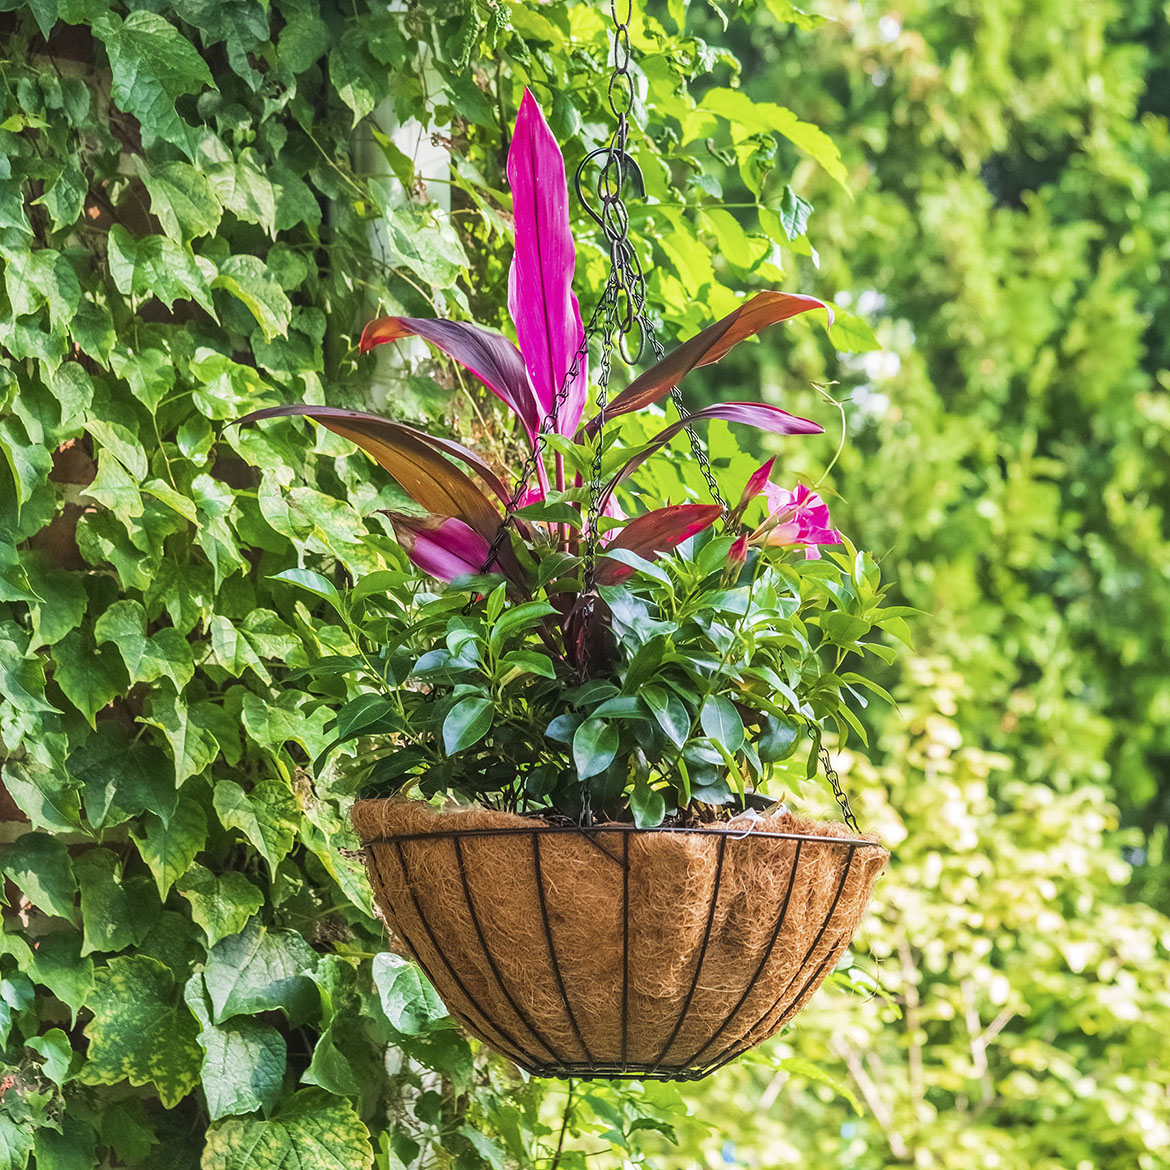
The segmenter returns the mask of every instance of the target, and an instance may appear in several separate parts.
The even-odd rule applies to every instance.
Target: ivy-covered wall
[[[257,406],[294,401],[366,404],[372,369],[354,355],[355,330],[377,307],[501,320],[510,221],[501,161],[522,85],[532,84],[573,164],[605,135],[606,29],[599,6],[469,0],[456,6],[242,0],[106,3],[95,0],[2,0],[0,139],[0,743],[0,861],[5,898],[0,946],[0,1165],[55,1170],[103,1166],[296,1167],[586,1165],[540,1106],[551,1091],[472,1051],[412,967],[388,956],[344,818],[345,774],[310,768],[330,737],[330,712],[299,687],[296,669],[335,648],[303,598],[273,575],[299,565],[336,575],[379,567],[388,540],[372,513],[395,500],[393,486],[341,440],[300,426],[237,430],[229,422]],[[798,148],[840,178],[836,150],[813,126],[742,99],[732,59],[683,33],[677,3],[664,24],[635,22],[640,102],[656,111],[654,134],[634,142],[649,190],[662,206],[635,226],[661,242],[651,299],[680,332],[708,322],[754,282],[782,280],[780,244],[804,250],[808,209],[787,186]],[[354,172],[354,128],[384,101],[388,118],[422,117],[451,152],[449,215],[393,139],[370,131],[407,199]],[[575,1099],[569,1131],[601,1134],[601,1147],[628,1147],[681,1110],[674,1089],[595,1088]],[[427,357],[396,379],[386,410],[475,422],[507,453],[512,441],[442,364]],[[777,208],[752,231],[712,204],[722,193],[707,164],[714,135],[750,190]],[[601,251],[584,242],[584,283],[600,288]],[[773,1],[740,13],[767,23],[797,15]],[[706,105],[696,106],[686,80],[703,74]],[[373,222],[389,259],[370,255]]]

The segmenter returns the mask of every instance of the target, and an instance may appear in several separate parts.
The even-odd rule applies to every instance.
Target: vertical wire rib
[[[840,902],[852,865],[857,846],[852,844],[847,847],[848,852],[835,895],[821,928],[797,969],[774,1004],[762,1015],[756,1025],[747,1034],[753,1033],[778,1010],[785,1014],[799,995],[785,1004],[790,990],[823,938]],[[734,1044],[712,1064],[708,1071],[714,1071],[754,1046],[753,1041],[740,1045]],[[822,962],[821,967],[806,984],[801,994],[810,986],[826,963]]]
[[[534,831],[531,835],[533,860],[539,901],[547,944],[554,974],[566,1011],[572,1031],[589,1064],[595,1064],[595,1059],[584,1041],[576,1020],[563,978],[552,934],[547,905],[540,851],[540,831]]]
[[[780,1019],[774,1026],[770,1026],[769,1034],[774,1034],[796,1013],[792,1007],[808,989],[820,976],[832,958],[833,950],[842,940],[843,936],[838,936],[830,948],[829,954],[820,964],[800,992],[783,1011]],[[705,1076],[715,1072],[750,1050],[768,1037],[763,1037],[758,1040],[739,1041],[718,1058],[703,1069],[700,1075]],[[779,1009],[784,997],[780,998],[761,1018],[750,1032],[754,1031]]]
[[[691,985],[673,1029],[649,1072],[656,1072],[661,1065],[680,1031],[684,1022],[697,988],[711,933],[720,889],[727,837],[725,833],[719,836],[717,856],[717,865],[706,925]]]
[[[440,947],[422,910],[420,902],[413,888],[401,843],[393,841],[406,886],[420,922],[436,954],[471,1007],[488,1024],[487,1031],[495,1033],[504,1039],[504,1048],[508,1056],[525,1069],[531,1069],[530,1057],[525,1054],[523,1048],[511,1034],[489,1016],[469,991],[462,979]],[[418,951],[412,944],[412,950]]]
[[[621,1059],[623,1071],[627,1068],[628,1060],[629,964],[629,887],[630,875],[629,846],[630,834],[623,832],[623,913],[622,917],[623,929],[623,950],[621,1032]]]
[[[492,973],[509,1004],[519,1020],[526,1026],[539,1043],[547,1052],[554,1063],[564,1063],[568,1058],[556,1051],[527,1013],[520,1007],[502,976],[495,959],[488,945],[475,905],[466,871],[461,839],[457,834],[452,837],[457,864],[468,909],[477,937]]]
[[[684,1065],[689,1068],[698,1066],[700,1058],[726,1030],[744,1005],[766,967],[781,934],[786,918],[793,891],[803,843],[799,839],[795,845],[788,884],[779,912],[774,930],[766,946],[760,962],[746,985],[742,995],[717,1030],[713,1033]]]

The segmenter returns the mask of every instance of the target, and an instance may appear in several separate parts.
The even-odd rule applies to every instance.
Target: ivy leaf
[[[253,255],[237,254],[230,257],[220,265],[219,274],[211,281],[211,287],[224,289],[241,301],[250,311],[260,326],[266,340],[270,341],[287,334],[292,312],[292,305],[279,283],[272,277],[261,260]]]
[[[90,648],[83,633],[74,630],[55,646],[53,654],[53,679],[69,701],[84,715],[91,727],[96,727],[96,714],[125,690],[126,674],[114,647]]]
[[[116,645],[132,681],[150,683],[165,677],[171,680],[177,691],[181,691],[194,675],[194,663],[191,645],[181,633],[172,627],[165,627],[152,636],[147,637],[145,612],[138,601],[128,599],[116,602],[105,611],[95,624],[94,637],[98,646],[111,642]]]
[[[241,221],[256,224],[272,235],[275,229],[276,193],[271,181],[245,158],[238,160],[227,160],[207,167],[207,179],[219,202]],[[248,259],[259,260],[250,255]]]
[[[183,244],[188,243],[194,238],[214,232],[222,217],[222,209],[206,176],[190,164],[176,161],[151,166],[139,159],[138,169],[150,196],[152,212],[157,216],[165,232],[173,239]]]
[[[70,776],[64,774],[60,768],[48,767],[29,760],[6,760],[0,768],[0,784],[18,807],[29,819],[35,827],[55,832],[73,832],[81,827],[79,796]]]
[[[21,835],[0,854],[0,872],[9,878],[34,905],[47,913],[79,923],[75,903],[77,884],[67,845],[44,833],[34,832]]]
[[[317,957],[300,934],[290,930],[278,930],[251,923],[240,933],[226,937],[216,944],[209,953],[203,978],[212,1004],[212,1023],[219,1024],[238,1015],[251,1015],[262,1011],[282,1009],[294,1019],[306,1012],[316,998],[307,973],[315,966]]]
[[[403,1035],[414,1036],[430,1031],[437,1022],[448,1018],[448,1012],[432,986],[415,964],[397,954],[381,953],[372,960],[373,980],[378,991],[383,1011],[394,1028]]]
[[[207,821],[203,809],[190,797],[181,797],[174,810],[165,820],[152,813],[148,813],[142,823],[142,832],[130,834],[154,877],[161,899],[165,900],[173,883],[189,869],[195,857],[207,841]]]
[[[176,102],[181,96],[198,92],[204,85],[216,88],[207,65],[189,41],[172,25],[158,14],[140,10],[130,14],[124,21],[111,12],[105,12],[92,23],[92,31],[106,46],[112,74],[112,97],[118,108],[135,116],[148,136],[157,136],[177,146],[191,157],[195,147],[195,131],[178,113]]]
[[[209,946],[213,946],[227,935],[235,934],[242,930],[250,917],[260,909],[263,899],[261,892],[241,873],[230,871],[217,875],[200,864],[193,864],[175,884],[178,893],[190,903],[192,919],[204,930]]]
[[[177,787],[181,786],[185,780],[207,770],[220,752],[218,742],[210,730],[201,706],[190,706],[177,695],[169,695],[164,692],[152,694],[141,721],[160,728],[172,749]]]
[[[372,1170],[373,1151],[369,1132],[349,1101],[315,1088],[297,1092],[280,1112],[268,1120],[252,1118],[233,1118],[213,1123],[209,1128],[201,1165],[203,1170],[358,1170]]]
[[[77,1014],[88,1001],[94,978],[94,964],[92,959],[82,955],[82,935],[76,931],[54,931],[39,940],[26,973],[37,983],[47,987],[50,993],[70,1009],[72,1023],[76,1022]]]
[[[0,1157],[4,1166],[11,1167],[15,1170],[24,1170],[33,1151],[34,1131],[28,1126],[19,1124],[5,1115],[0,1115]]]
[[[109,232],[108,262],[110,274],[118,291],[125,296],[156,297],[169,308],[179,299],[194,300],[214,317],[215,313],[206,274],[189,248],[163,235],[152,235],[136,240],[121,224],[115,224]]]
[[[361,29],[351,26],[328,58],[330,80],[343,101],[353,112],[353,126],[372,112],[383,83],[384,67],[371,56],[368,44],[368,38]]]
[[[109,965],[96,971],[94,988],[88,1004],[95,1015],[84,1031],[90,1046],[79,1078],[86,1084],[115,1084],[127,1079],[135,1087],[153,1083],[165,1108],[172,1108],[198,1084],[201,1056],[196,1040],[197,1029],[188,1009],[177,1000],[172,972],[159,961],[143,956],[129,956],[112,959]]]
[[[743,746],[745,735],[742,720],[734,704],[726,696],[710,696],[704,704],[700,718],[701,725],[705,735],[722,746],[729,752],[736,752]]]
[[[444,749],[448,757],[473,745],[483,738],[491,728],[494,715],[494,707],[490,699],[469,697],[458,701],[451,709],[444,720],[442,732]]]
[[[280,1095],[287,1059],[286,1045],[283,1037],[273,1028],[251,1019],[239,1019],[220,1027],[208,1024],[199,1032],[197,1040],[204,1053],[201,1069],[201,1078],[211,1120],[216,1121],[228,1115],[246,1113],[259,1109],[272,1111]]]
[[[62,1085],[68,1073],[72,1052],[72,1047],[66,1034],[60,1028],[52,1028],[46,1032],[26,1040],[26,1046],[39,1054],[42,1058],[42,1071],[55,1085]]]
[[[87,851],[75,860],[74,867],[80,889],[84,939],[81,952],[83,956],[96,952],[112,952],[139,945],[157,918],[158,904],[151,896],[146,896],[150,889],[148,880],[144,877],[124,881],[119,858],[106,848],[94,848]]]
[[[220,780],[215,787],[212,803],[224,829],[239,828],[264,858],[272,873],[291,849],[300,821],[300,812],[294,796],[281,781],[263,780],[254,785],[250,793],[246,793],[241,786],[232,781]]]

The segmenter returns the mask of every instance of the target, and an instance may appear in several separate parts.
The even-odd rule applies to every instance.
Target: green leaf
[[[498,650],[506,639],[519,632],[534,629],[542,619],[556,612],[556,608],[546,601],[533,601],[514,606],[503,613],[494,624],[489,635],[489,644],[493,650]]]
[[[165,820],[149,812],[142,823],[142,831],[138,833],[131,831],[131,836],[155,878],[160,898],[165,900],[173,883],[188,870],[207,840],[207,821],[203,810],[194,800],[181,796],[174,810]]]
[[[250,311],[260,326],[266,340],[270,341],[287,334],[292,312],[292,305],[284,291],[256,256],[238,254],[232,256],[221,265],[219,273],[211,282],[212,288],[223,288],[242,302]]]
[[[96,848],[87,851],[75,860],[74,867],[80,890],[84,940],[81,952],[83,956],[96,952],[112,952],[138,945],[152,926],[158,911],[158,902],[153,900],[148,879],[143,877],[125,881],[119,859],[111,850]]]
[[[802,121],[790,110],[775,103],[754,101],[742,90],[714,88],[706,92],[699,104],[701,109],[724,117],[731,123],[733,136],[737,139],[745,135],[779,132],[823,167],[827,173],[847,190],[846,171],[838,149],[829,136],[816,126]]]
[[[192,919],[204,930],[209,946],[213,946],[225,936],[241,932],[251,916],[257,912],[263,903],[262,893],[242,874],[231,870],[218,875],[199,864],[194,864],[174,883],[178,893],[190,903]]]
[[[204,1053],[201,1069],[201,1078],[210,1118],[214,1122],[228,1115],[246,1113],[261,1109],[270,1113],[279,1099],[287,1062],[285,1039],[272,1027],[251,1019],[238,1019],[220,1027],[209,1024],[199,1032],[197,1040]]]
[[[37,983],[47,987],[50,993],[70,1009],[72,1023],[76,1022],[77,1014],[88,1001],[94,978],[94,964],[91,958],[81,956],[82,935],[75,931],[54,931],[39,940],[27,970],[28,975]]]
[[[58,1028],[53,1028],[41,1034],[26,1040],[26,1046],[39,1054],[43,1060],[42,1071],[53,1083],[59,1085],[63,1084],[68,1073],[72,1055],[72,1046],[65,1032]]]
[[[374,957],[372,964],[373,977],[384,1013],[394,1028],[404,1035],[415,1036],[431,1030],[436,1022],[448,1019],[447,1010],[429,982],[416,965],[401,956],[391,953],[382,953]]]
[[[142,721],[160,729],[170,745],[174,761],[176,785],[182,785],[189,777],[203,773],[214,761],[219,753],[219,745],[208,724],[203,706],[189,706],[180,696],[157,692],[152,694]]]
[[[834,320],[828,331],[830,343],[840,352],[851,353],[859,353],[880,350],[881,346],[869,324],[861,317],[833,305],[834,313]]]
[[[373,1151],[369,1132],[350,1103],[315,1087],[297,1092],[280,1112],[270,1119],[236,1118],[215,1122],[209,1127],[201,1164],[203,1170],[373,1170]]]
[[[156,13],[141,10],[131,13],[124,21],[108,10],[92,23],[92,31],[106,46],[113,79],[111,93],[118,108],[137,117],[147,137],[158,136],[182,149],[191,157],[196,133],[179,115],[176,104],[179,97],[198,92],[204,85],[216,88],[206,63],[176,28]]]
[[[796,751],[798,739],[798,726],[786,717],[771,715],[765,720],[762,732],[756,740],[756,746],[761,762],[774,763],[790,757]]]
[[[455,704],[448,713],[444,721],[442,730],[444,750],[449,757],[476,743],[484,737],[491,728],[495,710],[490,699],[468,697]]]
[[[0,1113],[0,1164],[12,1170],[24,1170],[33,1151],[34,1133],[30,1126],[21,1124]]]
[[[179,161],[162,163],[152,167],[140,159],[138,169],[151,198],[151,210],[158,218],[166,234],[180,243],[189,243],[192,239],[214,232],[220,222],[222,210],[205,175],[193,166]]]
[[[210,188],[220,203],[242,221],[260,226],[271,236],[274,232],[276,207],[273,183],[245,157],[238,161],[227,160],[208,166],[206,173]],[[258,257],[237,253],[231,259],[252,261],[248,268],[254,271],[263,271],[264,266]]]
[[[345,607],[340,594],[332,582],[320,574],[310,570],[293,568],[274,575],[271,579],[290,583],[327,601],[341,616],[345,616]]]
[[[685,743],[690,732],[691,719],[686,707],[677,695],[663,687],[648,685],[639,689],[639,695],[650,709],[665,733],[676,746],[681,747]]]
[[[704,734],[730,752],[736,752],[743,746],[745,737],[744,727],[738,711],[730,699],[724,696],[710,696],[705,702],[701,713],[700,720]]]
[[[85,637],[78,631],[72,631],[55,646],[53,653],[53,679],[70,702],[85,716],[91,727],[96,727],[96,714],[125,690],[126,676],[115,646],[92,649],[87,645]]]
[[[572,742],[573,759],[580,779],[586,779],[605,770],[615,758],[619,745],[619,734],[615,725],[600,719],[591,718],[585,720],[575,731]]]
[[[300,823],[300,811],[295,798],[286,785],[277,780],[261,780],[247,794],[241,786],[232,781],[221,780],[216,783],[213,796],[214,807],[224,829],[239,828],[264,858],[272,874],[291,849]]]
[[[195,674],[192,646],[181,633],[172,627],[164,627],[151,636],[147,637],[145,612],[139,602],[128,599],[116,602],[105,611],[95,624],[94,635],[96,644],[114,643],[122,658],[132,682],[150,683],[165,677],[171,680],[177,691],[181,691]]]
[[[67,919],[75,924],[80,922],[75,904],[77,885],[68,848],[64,843],[43,833],[24,833],[0,853],[0,872],[9,878],[33,904],[46,913]]]
[[[238,1015],[252,1015],[266,1010],[283,1009],[293,1017],[300,1015],[315,998],[307,973],[315,966],[316,956],[299,933],[289,930],[275,930],[251,922],[242,932],[222,939],[209,953],[203,979],[212,1005],[212,1023],[219,1024]]]
[[[640,780],[634,787],[630,795],[630,805],[637,828],[653,828],[662,823],[666,812],[665,800],[661,792]]]
[[[95,973],[95,986],[89,1002],[94,1017],[84,1030],[89,1042],[88,1054],[79,1078],[86,1084],[115,1084],[125,1080],[135,1087],[153,1083],[165,1108],[173,1108],[198,1082],[201,1057],[196,1040],[197,1028],[187,1008],[178,1000],[171,971],[155,959],[142,956],[117,957]]]
[[[156,297],[169,308],[178,300],[194,300],[214,317],[215,312],[207,276],[188,246],[176,242],[165,236],[153,235],[137,240],[120,224],[114,224],[109,233],[108,262],[110,274],[118,291],[125,296]]]

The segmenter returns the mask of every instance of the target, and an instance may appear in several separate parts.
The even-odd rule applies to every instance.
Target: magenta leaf
[[[619,484],[631,474],[654,453],[680,433],[687,425],[705,421],[719,420],[751,426],[773,433],[784,434],[815,434],[824,432],[818,423],[798,417],[771,405],[755,403],[733,402],[717,404],[695,412],[662,430],[621,468],[605,487],[599,504],[604,507]]]
[[[719,505],[684,504],[667,506],[639,516],[623,528],[607,547],[607,552],[625,549],[647,560],[654,560],[659,555],[672,550],[687,539],[710,526],[722,514]],[[635,571],[632,566],[604,557],[599,560],[595,580],[598,585],[617,584],[631,576]]]
[[[515,252],[509,279],[508,307],[516,327],[519,344],[543,416],[551,410],[584,336],[579,306],[571,288],[575,264],[575,249],[569,222],[568,192],[562,154],[532,94],[525,89],[507,162],[507,176],[512,193],[515,228]],[[586,401],[587,381],[584,357],[557,418],[557,433],[574,434]]]
[[[520,351],[504,337],[474,324],[440,319],[422,319],[403,317],[385,317],[372,320],[363,330],[359,344],[360,353],[366,353],[376,346],[411,336],[421,337],[464,366],[505,403],[524,425],[530,440],[536,435],[545,412],[533,389]]]
[[[387,512],[399,543],[413,563],[424,572],[441,581],[450,582],[457,577],[482,573],[490,552],[489,542],[462,521],[455,518],[409,517],[399,513]],[[493,567],[489,572],[500,573],[499,567]]]

